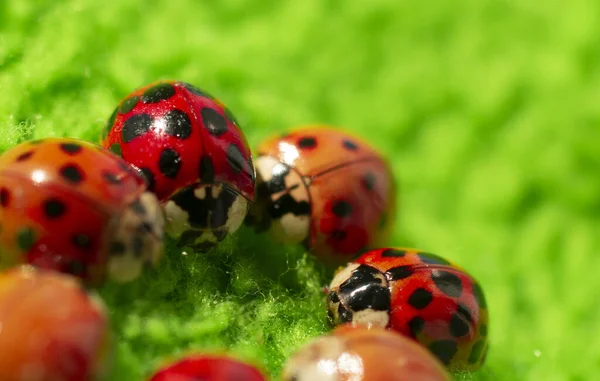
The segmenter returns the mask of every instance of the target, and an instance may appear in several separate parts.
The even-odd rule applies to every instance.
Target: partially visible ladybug
[[[199,354],[187,357],[165,367],[154,374],[150,381],[242,381],[267,381],[260,371],[253,366],[228,356],[220,355],[210,355]]]
[[[291,356],[284,367],[282,381],[428,381],[451,381],[450,377],[440,362],[432,354],[415,342],[395,332],[379,328],[369,329],[365,327],[345,325],[337,328],[330,334],[316,338]]]
[[[383,248],[367,252],[337,272],[329,287],[327,298],[329,316],[334,324],[350,323],[389,328],[414,339],[426,347],[452,370],[477,370],[484,362],[488,346],[488,314],[486,301],[481,287],[471,276],[458,266],[436,255],[418,250],[397,248]]]
[[[78,139],[66,138],[49,138],[40,140],[24,142],[4,152],[0,157],[0,267],[8,267],[22,263],[28,263],[33,265],[79,276],[90,286],[98,286],[108,277],[118,281],[129,281],[139,276],[145,264],[156,264],[162,255],[163,230],[164,222],[159,203],[154,194],[147,191],[145,180],[133,167],[115,155],[99,146]]]
[[[0,381],[76,381],[105,379],[111,364],[111,346],[109,323],[105,306],[97,294],[84,289],[79,279],[73,276],[49,270],[38,269],[29,265],[22,265],[0,273]]]
[[[136,90],[120,102],[107,123],[103,135],[102,144],[141,170],[148,180],[150,190],[154,191],[163,205],[167,222],[166,232],[178,241],[180,247],[186,246],[196,249],[203,249],[213,246],[240,227],[254,198],[255,172],[250,150],[244,135],[231,111],[217,99],[190,84],[176,81],[159,81]]]
[[[269,231],[275,239],[285,243],[301,243],[323,261],[332,264],[345,263],[367,249],[385,244],[390,233],[395,218],[396,196],[396,186],[390,167],[381,155],[365,142],[341,130],[325,126],[310,126],[296,129],[284,136],[266,140],[259,146],[256,161],[258,179],[256,200],[247,219],[248,224],[254,226],[257,231]]]

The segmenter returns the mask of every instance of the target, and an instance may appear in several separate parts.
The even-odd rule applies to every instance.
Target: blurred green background
[[[135,88],[158,79],[179,79],[191,82],[222,99],[236,115],[254,148],[261,139],[294,126],[316,122],[340,126],[365,138],[389,157],[400,184],[400,214],[391,245],[417,247],[454,260],[481,281],[490,307],[490,349],[487,364],[479,373],[461,378],[476,380],[589,380],[600,372],[600,347],[593,336],[600,331],[598,300],[600,257],[600,3],[593,1],[514,0],[496,1],[308,0],[298,1],[181,1],[3,0],[0,7],[0,150],[32,137],[73,136],[97,141],[102,126],[119,100]],[[115,364],[112,380],[143,380],[170,355],[176,356],[191,349],[227,350],[277,376],[286,357],[302,344],[326,330],[320,289],[328,280],[312,258],[297,248],[271,245],[268,240],[244,229],[218,249],[201,255],[171,249],[157,272],[124,287],[109,285],[101,291],[111,311],[115,341]]]

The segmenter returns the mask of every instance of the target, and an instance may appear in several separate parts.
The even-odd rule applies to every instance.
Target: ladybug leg
[[[150,263],[154,265],[158,262],[163,253],[164,219],[161,207],[156,197],[151,192],[145,192],[125,209],[115,221],[109,234],[108,249],[109,277],[120,282],[129,281],[139,276],[146,264]]]

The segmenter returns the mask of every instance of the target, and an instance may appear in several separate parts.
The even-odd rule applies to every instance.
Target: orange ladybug
[[[335,265],[344,263],[369,248],[385,245],[395,218],[396,194],[396,185],[389,165],[376,150],[360,139],[338,129],[324,126],[311,126],[294,130],[285,136],[268,139],[259,146],[256,162],[257,174],[257,199],[251,210],[246,222],[258,231],[269,231],[277,240],[287,243],[301,243],[324,261]]]
[[[384,380],[389,381],[451,381],[450,377],[440,362],[425,349],[413,341],[399,334],[380,328],[369,329],[364,326],[341,326],[328,335],[320,337],[302,348],[291,357],[286,364],[283,371],[283,381],[335,381],[339,380],[372,381]]]
[[[131,166],[108,150],[82,140],[69,138],[48,138],[23,143],[4,152],[0,157],[0,266],[4,268],[24,263],[77,275],[90,285],[99,285],[107,276],[118,281],[128,281],[139,276],[145,263],[156,263],[161,256],[164,220],[158,201],[152,193],[147,192],[144,178]]]
[[[105,308],[100,298],[86,292],[78,279],[72,276],[25,265],[13,268],[0,274],[0,380],[5,381],[21,381],[25,380],[48,381],[72,381],[93,380],[105,375],[109,368],[109,329]]]

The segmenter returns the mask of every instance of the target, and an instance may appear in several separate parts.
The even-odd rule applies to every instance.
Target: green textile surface
[[[587,380],[600,372],[600,345],[593,343],[600,328],[600,309],[592,304],[597,300],[600,278],[594,274],[600,269],[600,3],[592,1],[428,1],[368,0],[358,1],[315,0],[289,1],[179,1],[5,0],[0,3],[0,150],[27,139],[54,136],[73,136],[97,141],[103,124],[119,100],[135,88],[159,79],[186,80],[222,99],[235,114],[253,147],[266,137],[305,123],[325,123],[342,127],[368,140],[391,160],[400,185],[399,216],[390,245],[414,247],[436,253],[461,265],[481,282],[490,307],[490,349],[486,366],[478,373],[458,379],[487,380]],[[210,253],[183,255],[168,242],[168,252],[157,271],[127,286],[108,285],[100,291],[110,308],[115,341],[115,363],[111,380],[145,380],[164,360],[190,350],[225,351],[259,365],[276,379],[288,354],[327,329],[321,288],[330,278],[298,247],[280,246],[245,228]]]

